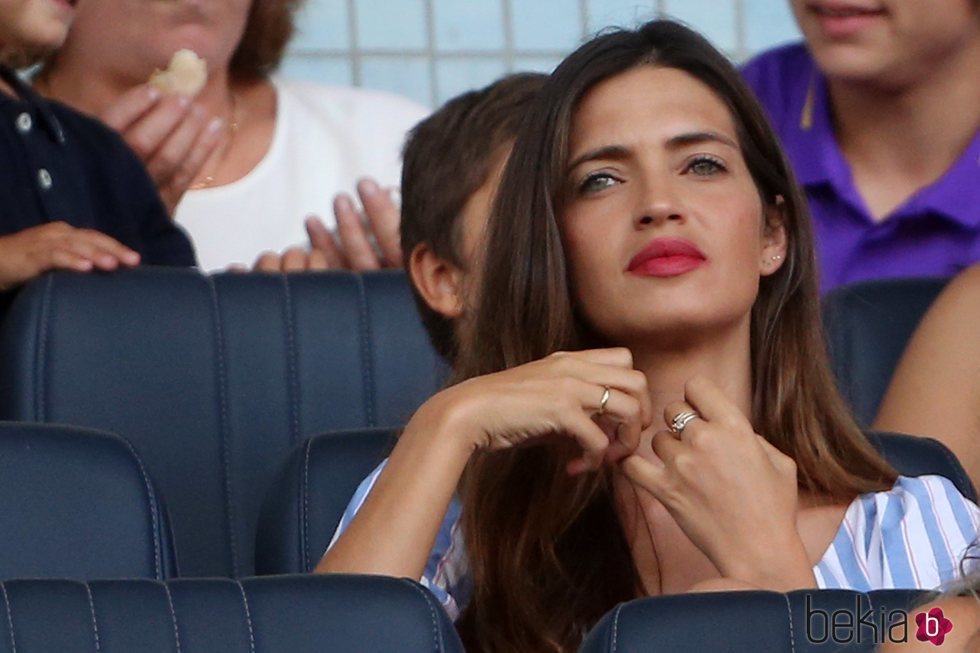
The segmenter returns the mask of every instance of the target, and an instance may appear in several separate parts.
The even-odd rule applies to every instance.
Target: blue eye
[[[698,176],[710,176],[728,170],[720,160],[710,157],[701,155],[697,157],[690,162],[684,172],[691,172]]]
[[[579,185],[578,189],[580,193],[591,193],[598,192],[613,185],[618,182],[613,176],[608,173],[599,172],[588,175]]]

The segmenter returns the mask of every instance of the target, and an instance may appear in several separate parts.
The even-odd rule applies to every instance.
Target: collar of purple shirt
[[[854,207],[872,223],[871,215],[855,187],[849,166],[837,143],[833,130],[826,81],[810,57],[806,57],[812,67],[796,79],[808,79],[804,92],[794,94],[797,104],[795,124],[782,129],[783,143],[801,185],[808,188],[823,184],[831,185],[835,193]],[[980,129],[966,149],[938,180],[918,191],[892,212],[888,220],[900,220],[905,216],[920,216],[924,213],[934,213],[970,229],[980,228]]]

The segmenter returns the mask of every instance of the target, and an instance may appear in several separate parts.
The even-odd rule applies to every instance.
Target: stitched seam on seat
[[[94,637],[96,653],[101,653],[101,648],[100,639],[94,602],[91,590],[89,584],[85,583],[84,585],[86,590],[87,597],[89,605]]]
[[[784,593],[783,594],[787,609],[789,628],[789,633],[790,649],[791,653],[795,653],[795,637],[792,610],[788,595]]]
[[[301,546],[301,554],[303,567],[302,571],[306,572],[310,571],[309,547],[309,492],[308,488],[309,482],[309,463],[311,452],[312,440],[307,440],[305,446],[303,469],[302,506],[302,525],[303,531],[300,538]]]
[[[227,399],[227,383],[224,362],[225,352],[221,316],[217,295],[217,291],[213,279],[210,275],[204,275],[211,295],[215,339],[219,397],[222,447],[223,481],[226,503],[226,516],[232,567],[232,576],[238,576],[238,557],[234,513],[235,503],[233,497],[231,466],[230,437],[230,427],[228,418]]]
[[[252,621],[248,602],[243,585],[240,580],[235,580],[239,588],[243,603],[248,631],[249,637],[250,653],[255,653],[255,642]]]
[[[138,453],[128,440],[120,437],[124,444],[136,462],[146,490],[151,519],[152,537],[154,548],[154,563],[157,580],[164,580],[162,566],[161,541],[163,537],[163,528],[159,519],[157,499],[144,465]]]
[[[363,379],[366,420],[367,426],[375,426],[375,412],[374,408],[375,399],[373,365],[374,367],[373,342],[370,320],[370,313],[366,288],[362,276],[359,274],[354,277],[357,279],[359,291],[360,327],[362,354],[362,365],[364,373]]]
[[[611,653],[616,653],[618,645],[618,628],[620,615],[624,604],[621,604],[616,607],[613,617],[613,619],[611,649]]]
[[[181,653],[181,647],[178,624],[174,605],[169,587],[166,583],[162,583],[165,592],[170,613],[175,637],[176,651],[177,653]]]
[[[2,591],[5,603],[7,620],[10,634],[11,641],[12,653],[16,653],[17,649],[14,630],[14,624],[12,616],[12,608],[9,596],[4,582],[0,581],[0,591]]]
[[[433,650],[437,652],[441,651],[445,648],[438,625],[438,621],[433,603],[432,595],[426,590],[417,585],[417,584],[406,579],[402,581],[417,592],[421,594],[429,610],[433,637]]]
[[[290,443],[294,444],[299,441],[300,434],[299,419],[299,403],[297,350],[294,324],[293,305],[288,276],[282,274],[285,304],[285,318],[287,342],[287,389],[290,414]]]
[[[42,422],[46,420],[46,408],[45,404],[47,377],[47,362],[46,358],[47,348],[47,340],[49,332],[48,325],[51,289],[53,282],[53,275],[48,275],[45,281],[42,296],[40,316],[40,332],[38,336],[35,365],[35,419]]]
[[[945,446],[940,443],[940,447],[939,447],[949,466],[949,468],[953,470],[956,477],[957,484],[965,488],[971,487],[972,483],[966,479],[964,477],[960,472],[961,465],[958,461]]]

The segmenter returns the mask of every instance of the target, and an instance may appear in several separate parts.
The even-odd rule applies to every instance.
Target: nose
[[[643,228],[672,221],[684,221],[685,212],[680,199],[676,194],[669,181],[662,180],[657,182],[650,181],[636,184],[636,188],[640,191],[636,206],[634,223],[637,228]]]

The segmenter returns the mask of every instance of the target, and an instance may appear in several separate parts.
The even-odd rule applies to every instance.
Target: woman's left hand
[[[685,385],[685,401],[672,403],[665,408],[665,421],[669,424],[681,413],[694,410],[698,415],[679,434],[664,429],[653,436],[652,447],[659,460],[648,460],[635,453],[620,463],[626,476],[661,502],[685,533],[708,557],[724,576],[762,588],[781,590],[815,586],[815,581],[806,551],[797,529],[797,475],[795,462],[755,433],[747,418],[710,380],[696,376]]]

